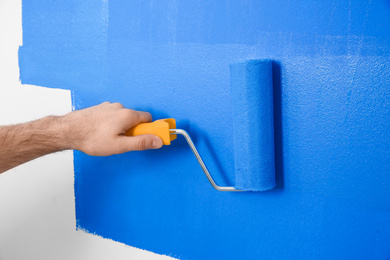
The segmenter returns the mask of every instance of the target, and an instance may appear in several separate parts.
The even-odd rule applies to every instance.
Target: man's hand
[[[124,108],[122,104],[106,102],[99,105],[70,113],[63,117],[63,122],[65,125],[67,133],[65,135],[71,145],[71,149],[79,150],[94,156],[106,156],[114,154],[118,154],[130,151],[139,150],[154,149],[161,148],[163,144],[162,140],[158,136],[152,135],[143,135],[131,137],[124,135],[127,130],[139,124],[152,121],[151,113],[132,110]]]
[[[122,104],[105,102],[99,105],[85,109],[72,112],[64,116],[50,116],[35,121],[22,124],[0,127],[0,173],[12,168],[23,163],[47,154],[63,150],[74,149],[82,151],[90,155],[99,156],[106,156],[136,150],[156,149],[162,147],[162,141],[158,136],[152,135],[143,135],[131,137],[124,135],[127,130],[141,123],[148,122],[152,120],[150,113],[137,111],[124,108]]]

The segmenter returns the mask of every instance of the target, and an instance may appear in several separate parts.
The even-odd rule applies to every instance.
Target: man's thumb
[[[131,142],[130,147],[128,147],[130,151],[133,150],[139,150],[156,149],[161,148],[163,144],[161,138],[155,135],[147,134],[149,135],[142,135],[130,137],[131,138]]]

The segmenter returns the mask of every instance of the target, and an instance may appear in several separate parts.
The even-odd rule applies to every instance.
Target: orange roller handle
[[[162,140],[164,145],[170,145],[171,141],[172,141],[178,137],[174,134],[170,134],[170,129],[176,129],[176,123],[175,119],[171,118],[167,118],[169,119],[163,119],[157,120],[153,122],[147,123],[142,123],[126,131],[125,135],[128,136],[135,136],[147,134],[151,134],[159,136]]]

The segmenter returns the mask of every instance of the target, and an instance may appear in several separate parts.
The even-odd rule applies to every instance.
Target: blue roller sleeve
[[[272,60],[250,60],[243,62],[235,63],[230,66],[231,91],[232,93],[234,117],[234,145],[235,167],[235,188],[248,191],[263,191],[271,189],[275,187],[275,167],[274,144],[273,92],[272,71]]]

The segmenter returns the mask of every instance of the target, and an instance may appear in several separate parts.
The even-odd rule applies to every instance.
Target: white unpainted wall
[[[0,260],[23,259],[51,259],[92,259],[96,260],[105,259],[154,259],[158,260],[174,259],[131,247],[81,231],[76,231],[74,189],[73,152],[67,151],[59,153],[48,155],[27,163],[0,175]],[[21,0],[0,0],[0,125],[14,124],[32,120],[49,115],[61,115],[71,111],[71,100],[70,91],[22,85],[19,80],[18,49],[22,43]]]

